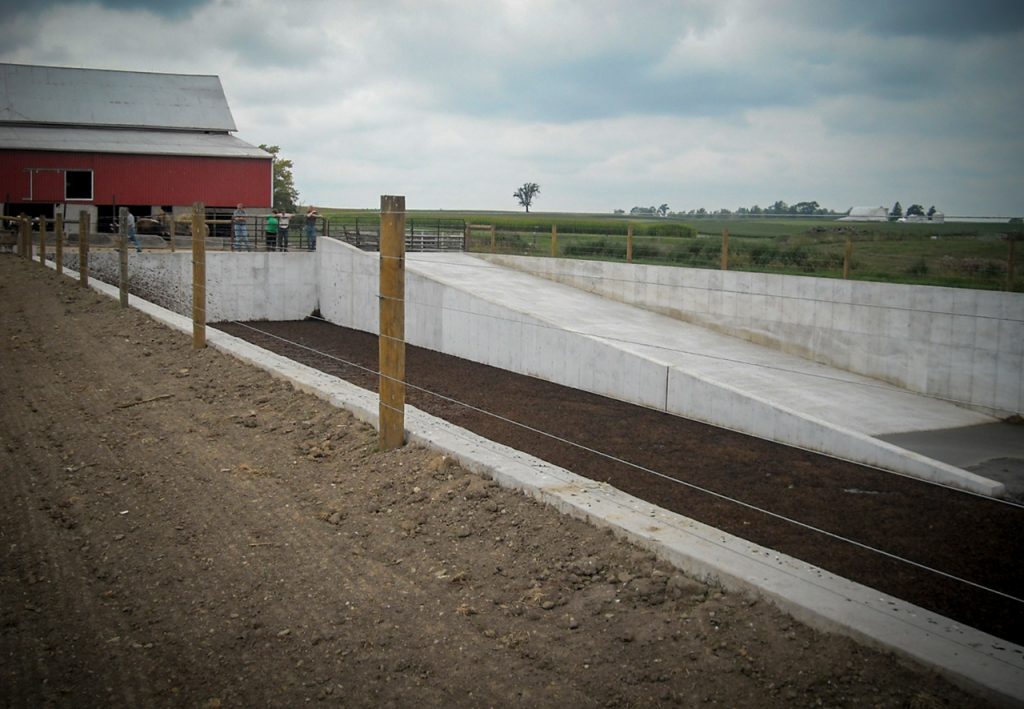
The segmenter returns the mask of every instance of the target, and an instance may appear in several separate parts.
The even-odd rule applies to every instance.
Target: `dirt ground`
[[[191,340],[37,265],[4,254],[0,259],[0,464],[6,494],[0,497],[0,696],[5,707],[92,706],[296,707],[305,703],[348,706],[488,706],[971,707],[985,704],[930,673],[848,640],[812,631],[765,604],[704,586],[615,538],[453,466],[445,458],[415,446],[382,454],[373,431],[349,415],[211,349],[192,351]]]
[[[788,554],[1019,644],[1024,642],[1024,615],[1018,602],[948,577],[952,576],[1019,598],[1024,597],[1024,578],[1019,561],[1024,555],[1024,508],[852,464],[423,349],[407,347],[408,403],[480,434],[738,536]],[[219,328],[375,391],[378,345],[375,335],[338,327],[320,320],[293,322],[221,323]],[[943,572],[945,576],[781,520],[689,486],[715,492]],[[656,476],[559,441],[565,439],[664,475]],[[556,437],[534,433],[536,428]]]

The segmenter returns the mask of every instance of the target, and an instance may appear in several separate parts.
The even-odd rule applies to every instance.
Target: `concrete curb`
[[[560,511],[614,531],[697,578],[766,600],[813,627],[850,636],[860,642],[904,656],[941,674],[962,687],[1004,706],[1024,706],[1024,649],[803,562],[720,531],[486,439],[407,406],[407,440],[453,456],[464,467],[556,507]],[[215,348],[291,382],[295,387],[352,412],[359,420],[377,424],[377,395],[343,381],[269,352],[215,329],[208,329],[207,342]],[[131,295],[129,304],[171,328],[191,333],[191,320]],[[117,299],[117,288],[92,280],[93,289]]]

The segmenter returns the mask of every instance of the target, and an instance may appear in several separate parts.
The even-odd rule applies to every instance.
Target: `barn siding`
[[[94,199],[90,202],[75,201],[80,204],[143,204],[188,205],[199,200],[207,205],[230,206],[240,202],[253,207],[269,207],[272,203],[272,159],[170,156],[120,155],[89,153],[70,153],[27,151],[2,151],[0,155],[0,194],[9,205],[27,202],[63,202],[63,178],[52,172],[42,172],[34,174],[32,200],[27,199],[29,182],[26,168],[92,169],[94,173]]]

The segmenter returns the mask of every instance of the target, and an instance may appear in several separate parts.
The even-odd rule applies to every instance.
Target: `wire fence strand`
[[[414,384],[408,381],[388,377],[379,371],[282,337],[244,322],[231,319],[231,323],[319,356],[363,371],[368,374],[402,384],[409,389],[480,414],[572,447],[603,459],[725,501],[789,524],[970,587],[1019,603],[1024,603],[1024,599],[873,546],[744,501],[734,497],[681,479],[538,428]],[[708,357],[722,361],[779,369],[773,366],[720,357],[714,357],[678,348],[663,348],[671,351],[689,355]],[[407,304],[423,307],[437,307],[459,313],[510,321],[498,316],[476,313],[449,307],[407,300]],[[576,330],[568,330],[575,334],[612,340],[635,345],[658,346]],[[171,303],[178,306],[185,314],[191,309],[191,299],[171,299]],[[931,484],[958,492],[983,497],[974,493],[931,482]],[[1024,506],[1005,500],[994,501],[1020,508]],[[820,375],[820,378],[852,383],[840,378]],[[329,323],[323,317],[314,319]],[[388,298],[379,294],[378,298]]]
[[[722,500],[809,531],[913,567],[918,569],[1024,605],[1024,599],[864,543],[710,489],[636,463],[482,408],[408,382],[391,378],[378,371],[288,339],[246,323],[230,321],[234,324],[341,364],[359,369],[375,376],[400,382],[407,388],[547,438],[615,463],[621,464],[638,471]]]

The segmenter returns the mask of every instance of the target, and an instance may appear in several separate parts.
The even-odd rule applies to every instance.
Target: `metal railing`
[[[407,219],[405,226],[405,251],[418,252],[465,251],[465,221],[461,219]],[[330,220],[326,227],[326,235],[347,242],[365,251],[379,251],[380,227],[379,218],[363,218],[357,217],[346,220]]]

